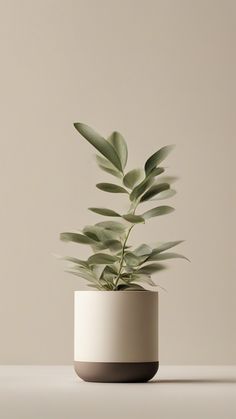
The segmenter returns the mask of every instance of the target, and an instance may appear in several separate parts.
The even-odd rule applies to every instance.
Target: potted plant
[[[67,271],[87,281],[88,287],[96,291],[75,291],[74,334],[74,364],[76,373],[85,381],[113,382],[142,382],[150,380],[158,370],[158,296],[152,276],[164,268],[163,261],[174,258],[186,258],[179,254],[167,251],[182,242],[174,241],[152,244],[143,243],[133,248],[129,241],[130,235],[136,224],[148,222],[151,218],[171,213],[174,209],[166,205],[159,205],[145,211],[141,210],[143,203],[170,198],[175,194],[168,181],[162,175],[165,169],[159,165],[167,156],[174,146],[164,146],[148,158],[143,169],[136,168],[125,172],[128,155],[126,142],[120,133],[114,131],[107,140],[83,123],[74,123],[75,128],[99,153],[96,157],[99,168],[116,178],[114,183],[99,183],[95,186],[103,192],[126,195],[130,206],[129,211],[122,214],[114,209],[92,207],[88,210],[106,218],[94,225],[88,225],[79,232],[63,232],[60,236],[62,241],[88,245],[93,253],[85,260],[69,257],[64,258],[70,265]]]

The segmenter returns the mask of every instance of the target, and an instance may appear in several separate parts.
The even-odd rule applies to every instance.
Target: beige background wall
[[[228,364],[236,362],[235,330],[235,261],[233,257],[235,246],[235,80],[236,2],[228,0],[165,0],[161,1],[57,0],[0,0],[1,101],[0,225],[0,282],[0,328],[1,332],[0,363],[71,363],[73,332],[73,291],[79,288],[79,282],[64,272],[61,264],[51,253],[86,255],[88,250],[81,246],[75,247],[58,242],[58,233],[66,229],[79,228],[100,218],[87,211],[87,207],[100,205],[116,207],[113,197],[95,189],[95,182],[109,179],[96,168],[91,147],[73,130],[72,122],[78,120],[89,123],[105,136],[115,129],[120,130],[128,141],[130,153],[129,167],[142,165],[145,158],[165,144],[176,143],[177,147],[168,160],[170,173],[179,175],[178,196],[170,201],[177,209],[175,214],[151,221],[147,227],[138,226],[133,238],[138,241],[187,239],[179,250],[191,258],[191,264],[174,260],[167,272],[160,274],[158,282],[169,290],[160,294],[160,355],[162,364]]]

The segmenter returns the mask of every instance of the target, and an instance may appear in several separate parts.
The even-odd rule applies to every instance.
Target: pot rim
[[[126,294],[137,293],[141,294],[145,293],[153,293],[158,294],[158,291],[150,290],[127,290],[119,291],[109,290],[111,291],[103,290],[76,290],[74,291],[75,295],[77,293],[97,293],[102,294],[107,293],[107,294],[111,293],[120,294]]]

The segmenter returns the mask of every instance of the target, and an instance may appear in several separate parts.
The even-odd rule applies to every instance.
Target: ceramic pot
[[[85,381],[96,382],[145,382],[151,379],[157,371],[159,366],[158,357],[158,293],[149,291],[75,291],[74,311],[74,365],[76,373]]]

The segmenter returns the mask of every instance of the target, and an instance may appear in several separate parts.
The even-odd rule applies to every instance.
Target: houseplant
[[[75,369],[78,375],[86,381],[122,382],[137,381],[148,381],[156,372],[158,368],[157,340],[158,304],[158,295],[152,275],[165,268],[163,261],[174,258],[186,258],[180,254],[167,251],[182,242],[174,241],[152,245],[144,243],[135,248],[129,244],[130,235],[136,224],[148,222],[151,218],[170,213],[174,210],[171,206],[163,205],[155,206],[144,212],[139,211],[142,203],[169,198],[175,194],[168,181],[162,175],[165,169],[159,165],[169,154],[174,146],[164,146],[147,159],[143,169],[133,169],[127,172],[125,171],[128,155],[126,142],[120,133],[114,131],[107,140],[84,123],[74,123],[75,128],[99,153],[96,158],[99,168],[115,178],[114,182],[97,183],[96,187],[102,191],[115,194],[125,194],[130,204],[129,211],[122,214],[113,209],[92,207],[90,211],[108,218],[95,224],[84,227],[81,232],[63,232],[60,236],[61,240],[87,245],[91,248],[92,253],[86,261],[69,256],[64,258],[71,265],[67,271],[87,281],[88,286],[97,291],[75,291]]]

